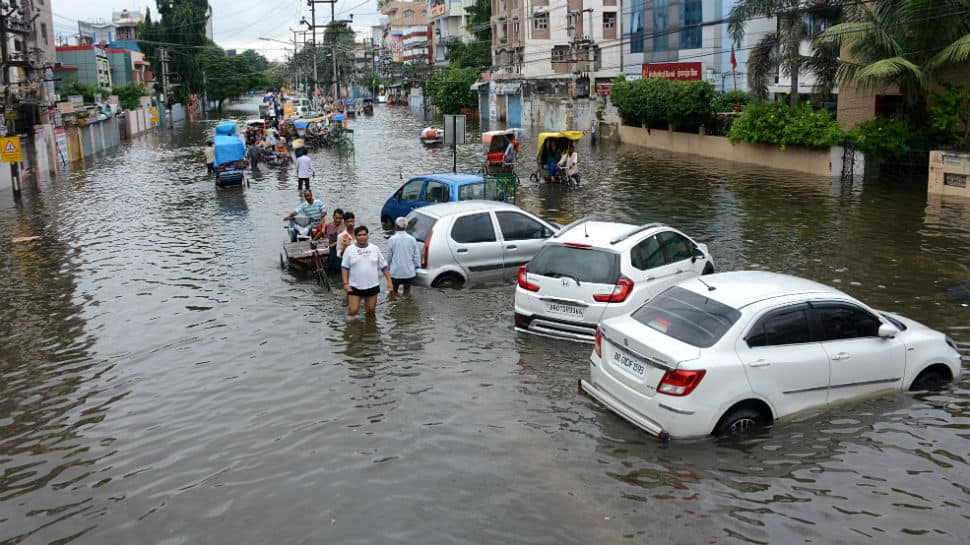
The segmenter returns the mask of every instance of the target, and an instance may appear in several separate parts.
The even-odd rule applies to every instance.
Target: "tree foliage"
[[[728,135],[731,140],[777,145],[781,149],[791,146],[800,146],[821,149],[826,149],[844,142],[846,135],[832,115],[826,111],[814,112],[809,104],[793,107],[777,101],[767,101],[748,105],[732,125]]]
[[[213,45],[202,50],[200,57],[201,65],[205,71],[206,78],[205,93],[208,99],[218,101],[220,110],[225,99],[238,96],[253,88],[265,86],[265,79],[263,73],[255,69],[250,63],[251,58],[246,56],[227,56],[221,48]]]
[[[147,88],[142,84],[133,82],[122,86],[112,88],[112,94],[118,96],[120,108],[127,110],[139,109],[141,105],[140,101],[141,97],[149,95]]]
[[[209,9],[208,0],[155,0],[159,18],[157,22],[152,22],[151,13],[146,10],[146,20],[140,27],[140,35],[139,46],[149,59],[160,79],[162,74],[160,53],[161,47],[168,50],[170,60],[169,65],[170,83],[173,83],[173,97],[176,102],[187,103],[190,93],[200,93],[204,85],[203,69],[200,58],[204,47],[210,43],[205,34]]]
[[[65,97],[67,96],[78,95],[83,97],[84,102],[94,102],[95,94],[103,92],[96,85],[92,84],[81,83],[75,79],[62,87],[60,94]]]
[[[843,22],[828,29],[819,36],[819,42],[846,48],[848,54],[839,61],[838,76],[840,85],[846,87],[852,86],[863,91],[876,91],[895,85],[908,107],[908,121],[911,128],[918,128],[925,123],[928,89],[945,71],[970,60],[970,0],[897,0],[890,2],[873,2],[869,0],[843,0]]]
[[[476,68],[482,71],[488,68],[491,64],[491,43],[478,40],[466,43],[456,39],[448,42],[446,57],[450,66],[461,68]]]
[[[709,83],[701,81],[680,82],[657,78],[645,78],[627,82],[618,78],[614,83],[611,99],[625,123],[637,126],[644,125],[653,128],[667,128],[668,123],[681,130],[695,130],[700,125],[705,124],[713,118],[714,89]]]
[[[758,98],[766,99],[768,77],[775,67],[780,67],[782,72],[791,79],[790,101],[793,107],[798,101],[799,74],[803,68],[816,69],[822,71],[816,81],[816,93],[826,95],[831,91],[832,78],[830,72],[825,72],[826,67],[833,65],[837,50],[830,48],[817,49],[813,58],[800,55],[801,42],[811,37],[812,29],[809,25],[814,21],[834,22],[838,19],[841,0],[817,0],[807,3],[803,0],[740,0],[730,9],[728,30],[736,46],[740,46],[745,35],[747,22],[758,17],[777,17],[777,31],[764,36],[750,52],[747,68],[749,87]]]
[[[480,71],[474,68],[449,68],[448,70],[435,74],[430,81],[428,87],[428,93],[433,104],[444,114],[458,114],[461,108],[477,108],[477,94],[469,88],[478,79]]]
[[[491,20],[492,13],[491,9],[491,0],[476,0],[475,3],[465,8],[467,14],[468,20],[467,24],[474,37],[479,41],[485,42],[490,44],[492,39]]]

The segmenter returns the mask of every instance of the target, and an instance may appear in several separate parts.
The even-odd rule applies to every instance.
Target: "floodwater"
[[[743,440],[659,443],[576,392],[577,378],[586,376],[589,346],[518,335],[511,330],[513,286],[495,285],[448,291],[417,288],[411,300],[380,301],[376,320],[346,320],[343,298],[279,267],[283,216],[299,202],[294,171],[263,168],[245,189],[216,189],[199,161],[208,123],[143,137],[50,181],[26,183],[20,202],[0,188],[0,542],[5,543],[793,543],[968,543],[970,532],[970,381],[966,372],[951,386],[933,393],[890,395],[785,422]],[[626,221],[666,221],[709,244],[721,270],[752,268],[794,273],[839,287],[875,306],[899,312],[950,334],[970,357],[970,202],[927,199],[922,184],[884,180],[849,183],[636,148],[584,144],[579,148],[586,184],[577,191],[527,184],[520,191],[521,206],[560,223],[591,213]],[[377,106],[376,116],[355,121],[355,152],[315,151],[315,191],[329,206],[354,210],[360,223],[376,227],[381,202],[410,174],[451,170],[451,150],[424,150],[416,139],[424,123],[403,107]],[[475,142],[459,148],[459,170],[477,170],[481,155]],[[256,111],[249,102],[232,114],[244,119]],[[32,242],[11,243],[22,236],[40,236]]]

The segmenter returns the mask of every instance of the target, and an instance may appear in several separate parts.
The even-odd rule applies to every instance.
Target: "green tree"
[[[206,77],[205,93],[208,99],[218,101],[218,109],[221,113],[223,102],[227,99],[236,97],[255,87],[260,87],[264,85],[264,80],[262,72],[258,72],[248,63],[246,59],[239,56],[228,57],[220,47],[211,46],[203,49],[200,56],[200,64],[205,71]]]
[[[491,20],[492,13],[491,8],[491,0],[476,0],[475,3],[465,8],[468,19],[467,27],[476,39],[490,44],[492,39]]]
[[[95,94],[102,92],[96,85],[81,83],[75,79],[63,87],[60,93],[63,97],[74,95],[79,95],[83,97],[84,102],[94,102]]]
[[[798,87],[800,74],[803,68],[814,69],[817,78],[816,92],[827,94],[833,86],[836,49],[827,47],[817,49],[811,57],[800,55],[800,44],[811,37],[811,23],[815,20],[836,21],[839,13],[837,0],[814,0],[808,3],[803,0],[739,0],[732,8],[729,15],[728,30],[736,45],[740,47],[746,31],[746,24],[749,20],[760,17],[777,17],[777,31],[765,35],[750,52],[747,67],[749,87],[756,97],[766,100],[768,79],[775,68],[780,66],[782,73],[791,78],[790,105],[796,106],[799,98]]]
[[[848,54],[841,58],[838,73],[840,85],[867,91],[874,91],[895,85],[907,104],[909,126],[916,129],[926,123],[928,91],[931,83],[938,80],[943,72],[970,59],[970,0],[897,0],[893,1],[845,0],[843,4],[843,22],[828,29],[819,36],[819,42],[846,49]]]
[[[248,49],[237,55],[239,58],[243,60],[254,70],[260,72],[267,70],[270,66],[269,61],[262,55],[252,50]]]
[[[140,108],[140,98],[148,95],[148,89],[142,84],[133,82],[122,86],[112,88],[112,94],[118,96],[121,108],[127,110],[132,110]]]
[[[451,68],[433,76],[428,85],[428,93],[433,104],[444,114],[458,114],[461,108],[475,108],[477,104],[477,94],[471,90],[471,85],[479,78],[480,70],[473,68]]]
[[[477,68],[481,71],[487,68],[491,65],[491,46],[490,42],[476,40],[466,44],[460,40],[454,39],[446,43],[447,49],[446,57],[450,66],[461,68]]]
[[[205,34],[209,10],[208,0],[155,0],[160,20],[153,22],[150,11],[146,10],[146,20],[140,27],[140,36],[139,45],[154,67],[157,74],[161,77],[160,49],[164,47],[169,53],[169,65],[170,83],[174,83],[173,101],[187,103],[190,93],[202,93],[204,85],[204,79],[201,58],[203,48],[210,43]]]

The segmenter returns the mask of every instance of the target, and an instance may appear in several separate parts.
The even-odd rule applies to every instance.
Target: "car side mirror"
[[[692,263],[697,261],[699,259],[705,259],[705,255],[703,251],[699,248],[695,247],[693,251],[692,258],[691,256]]]
[[[889,339],[894,338],[900,331],[894,326],[890,324],[881,324],[878,330],[878,335],[880,338]]]

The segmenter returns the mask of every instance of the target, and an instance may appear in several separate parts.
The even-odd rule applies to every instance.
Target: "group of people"
[[[289,161],[289,152],[286,138],[273,127],[270,126],[264,129],[260,128],[247,130],[246,135],[247,154],[252,169],[256,169],[260,161],[272,160],[277,163]]]
[[[333,211],[330,221],[327,220],[327,210],[323,202],[314,197],[307,181],[307,189],[303,191],[304,201],[294,210],[284,217],[284,221],[291,221],[298,216],[306,216],[310,220],[307,234],[311,240],[320,240],[327,244],[329,250],[327,266],[329,272],[340,272],[347,298],[348,314],[358,315],[362,300],[367,314],[375,314],[380,285],[380,276],[384,277],[392,297],[396,297],[400,290],[407,296],[416,277],[421,257],[419,244],[413,236],[406,231],[408,221],[401,216],[395,220],[395,234],[389,239],[387,256],[376,246],[369,241],[369,229],[363,225],[356,225],[355,213],[338,208]]]
[[[546,165],[550,176],[554,176],[558,169],[563,169],[568,177],[574,180],[575,184],[579,185],[581,178],[578,163],[578,155],[572,142],[567,143],[559,149],[555,141],[550,138],[545,141],[542,152],[541,159],[542,163]]]

